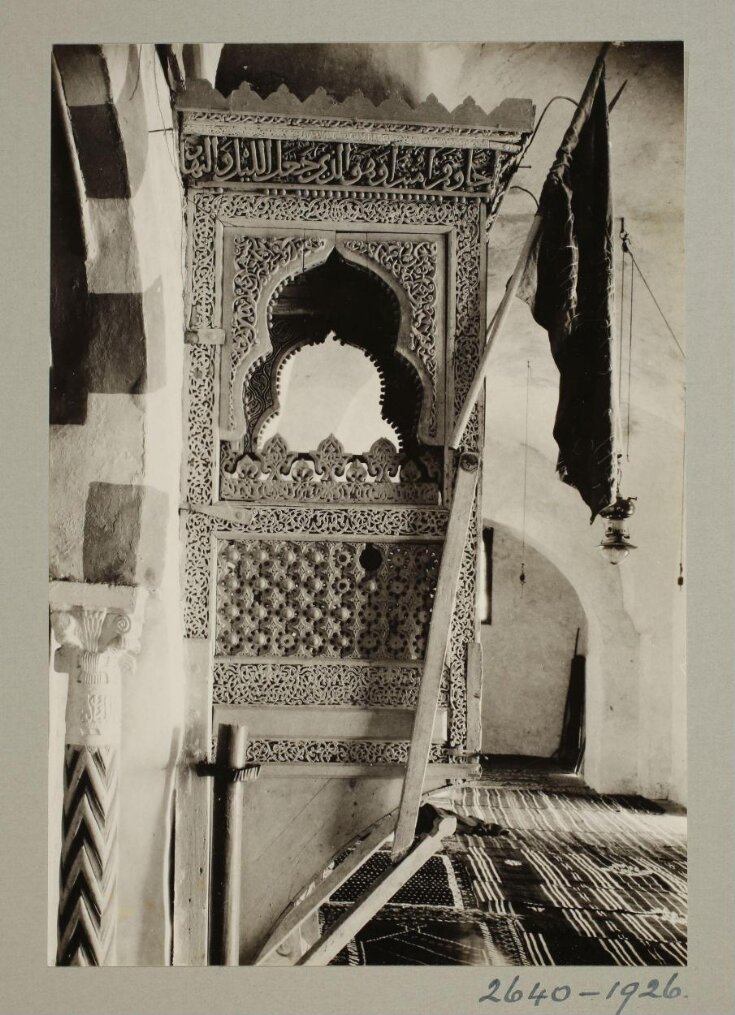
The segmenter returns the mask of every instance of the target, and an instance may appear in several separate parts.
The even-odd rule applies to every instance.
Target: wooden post
[[[474,499],[479,463],[478,456],[465,452],[460,458],[453,500],[449,518],[430,624],[423,672],[419,692],[392,854],[394,859],[400,858],[410,847],[413,841],[425,774],[428,761],[443,669],[460,571]]]
[[[242,781],[235,779],[235,770],[244,768],[247,743],[247,728],[240,724],[221,724],[218,729],[214,785],[214,797],[210,941],[210,965],[239,965],[239,933],[242,853],[242,811],[243,789]]]
[[[467,647],[467,750],[471,753],[481,753],[482,728],[481,697],[483,678],[483,651],[481,642],[470,642]]]
[[[396,893],[427,860],[440,849],[444,838],[452,834],[456,828],[456,816],[438,810],[433,827],[397,866],[390,867],[374,881],[356,901],[353,907],[340,917],[321,939],[315,943],[296,964],[326,966],[354,936]]]

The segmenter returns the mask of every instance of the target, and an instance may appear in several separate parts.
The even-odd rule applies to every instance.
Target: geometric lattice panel
[[[284,539],[221,540],[218,547],[216,653],[221,656],[422,661],[424,655],[441,553],[441,544],[418,542],[393,543]]]

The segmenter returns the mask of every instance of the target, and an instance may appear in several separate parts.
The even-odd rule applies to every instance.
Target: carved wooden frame
[[[437,202],[363,194],[348,197],[298,194],[263,195],[231,190],[219,193],[203,188],[189,194],[191,279],[192,283],[191,322],[198,330],[222,329],[222,293],[218,289],[225,227],[260,224],[269,229],[283,225],[285,232],[311,224],[314,233],[345,232],[355,233],[355,239],[370,243],[374,235],[426,235],[427,231],[447,236],[447,357],[452,367],[447,380],[449,405],[460,406],[479,356],[479,343],[485,320],[480,298],[480,282],[484,274],[484,248],[485,212],[481,203]],[[185,498],[193,508],[218,502],[218,442],[216,409],[221,381],[222,348],[207,343],[188,346],[187,459],[184,480]],[[477,520],[473,521],[448,653],[446,681],[449,689],[451,747],[459,750],[465,746],[466,717],[465,655],[467,642],[476,639],[475,597]],[[212,531],[210,519],[198,514],[187,518],[187,562],[185,568],[187,636],[209,637],[210,549],[204,530]],[[465,433],[462,450],[479,450],[480,412],[478,408]],[[313,508],[303,509],[321,530],[333,528],[334,509]],[[259,302],[263,314],[269,298],[288,273],[288,268],[268,286],[268,296]],[[323,248],[311,256],[315,264],[327,255]],[[357,514],[364,521],[370,510],[364,508]],[[284,524],[294,511],[281,513]],[[379,507],[375,521],[387,508]],[[447,475],[445,491],[452,478]]]
[[[388,198],[383,195],[356,195],[349,197],[267,196],[231,191],[217,193],[203,187],[189,196],[191,291],[189,314],[192,339],[188,388],[190,410],[187,421],[188,441],[185,499],[198,504],[212,502],[213,422],[202,416],[201,407],[219,398],[220,367],[212,377],[212,364],[221,358],[221,351],[208,337],[214,332],[222,335],[222,293],[219,284],[223,224],[234,217],[274,224],[315,221],[323,227],[325,222],[340,223],[340,229],[346,232],[345,223],[357,225],[357,231],[367,232],[372,225],[375,234],[421,232],[432,226],[448,233],[447,292],[456,298],[447,300],[446,332],[448,336],[446,355],[451,368],[447,371],[447,403],[457,409],[470,382],[479,354],[479,339],[484,321],[484,306],[480,306],[480,284],[484,271],[484,208],[478,203],[435,203]],[[462,449],[475,451],[479,436],[478,413],[469,422]]]
[[[452,113],[431,98],[415,110],[395,99],[377,108],[359,94],[337,104],[323,92],[302,102],[282,90],[264,100],[245,87],[228,100],[196,82],[180,96],[181,168],[187,189],[188,265],[182,525],[185,639],[189,694],[184,753],[190,764],[211,753],[214,708],[298,705],[378,709],[414,707],[421,669],[391,660],[316,662],[309,675],[282,659],[267,662],[272,677],[262,683],[263,662],[216,658],[213,646],[217,541],[250,536],[299,539],[444,541],[457,458],[443,442],[465,397],[479,358],[485,327],[484,287],[487,231],[531,134],[532,104],[509,103],[486,115],[470,99]],[[370,243],[378,236],[446,236],[445,320],[436,324],[445,331],[445,419],[438,419],[433,445],[442,449],[444,468],[440,505],[406,504],[247,502],[221,487],[221,466],[231,462],[238,435],[220,411],[225,335],[221,279],[224,233],[232,221],[289,232],[294,225],[313,236],[350,232],[356,242]],[[461,570],[439,702],[447,712],[448,739],[432,744],[429,768],[440,781],[477,773],[466,756],[479,750],[479,699],[466,663],[479,632],[476,601],[481,478]],[[206,963],[210,804],[208,793],[187,763],[181,770],[176,792],[185,819],[177,823],[177,892],[182,902],[174,908],[174,961]],[[408,746],[403,740],[364,741],[355,733],[352,739],[255,738],[250,750],[268,776],[339,778],[382,775],[389,779],[402,775]],[[485,436],[482,399],[465,429],[460,451],[481,452]],[[373,256],[369,270],[389,269]],[[424,415],[422,438],[431,438]],[[410,298],[403,294],[404,322]]]
[[[415,370],[424,390],[418,438],[426,445],[444,443],[444,388],[448,374],[446,332],[447,267],[450,261],[451,225],[391,226],[367,232],[361,221],[344,221],[331,230],[302,218],[285,223],[235,215],[216,219],[214,227],[214,278],[207,280],[213,294],[208,328],[221,333],[219,433],[221,441],[241,442],[246,424],[243,403],[243,385],[252,368],[272,350],[269,331],[271,303],[285,284],[297,275],[325,262],[335,249],[347,262],[363,267],[379,278],[394,294],[402,311],[394,354],[402,356]],[[254,270],[246,290],[238,292],[239,267],[238,246],[249,244],[254,262],[256,251],[266,270]],[[191,328],[201,330],[202,317],[201,301],[194,300],[191,310]],[[238,332],[244,325],[250,338],[237,356]],[[396,248],[412,246],[411,258],[401,257]],[[428,267],[423,278],[415,279],[415,267]],[[209,268],[210,257],[202,258]]]

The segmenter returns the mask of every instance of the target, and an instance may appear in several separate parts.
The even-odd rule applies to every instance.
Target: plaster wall
[[[530,546],[524,547],[505,527],[495,524],[492,551],[492,622],[483,624],[480,631],[483,650],[482,719],[482,753],[525,755],[549,758],[559,746],[572,658],[578,629],[580,633],[578,652],[585,654],[586,620],[579,600],[571,584],[545,557]],[[527,581],[522,586],[519,577],[522,560]]]
[[[625,604],[625,571],[603,563],[594,547],[600,533],[590,529],[587,517],[578,518],[576,492],[555,480],[551,463],[529,448],[527,480],[528,495],[525,530],[526,543],[540,551],[574,588],[587,621],[586,661],[586,751],[583,775],[591,785],[604,792],[641,792],[638,761],[639,739],[639,685],[641,662],[640,637]],[[514,441],[507,444],[496,438],[486,445],[485,510],[521,539],[520,519],[517,508],[523,497],[523,457]],[[494,481],[497,475],[504,476],[502,484]]]
[[[557,394],[543,345],[526,347],[516,359],[513,346],[523,344],[526,308],[520,304],[511,312],[507,333],[498,341],[496,369],[490,371],[487,388],[488,414],[485,466],[484,509],[486,516],[503,522],[522,534],[524,507],[523,447],[527,364],[531,364],[529,388],[529,463],[525,498],[526,534],[570,578],[587,612],[599,616],[602,633],[623,652],[616,672],[607,671],[603,677],[608,694],[616,685],[620,692],[598,716],[602,725],[595,735],[590,712],[594,698],[588,699],[588,755],[593,753],[595,738],[612,745],[621,732],[619,717],[627,714],[632,724],[624,737],[633,750],[610,752],[611,766],[603,775],[608,788],[622,791],[623,784],[653,797],[674,797],[684,803],[683,771],[685,766],[685,593],[677,584],[681,534],[682,432],[655,411],[661,404],[652,391],[646,408],[637,405],[629,460],[623,461],[623,493],[638,496],[637,510],[631,521],[632,538],[638,547],[622,565],[612,569],[594,549],[601,536],[600,522],[590,529],[588,512],[576,493],[559,482],[555,474],[556,448],[551,438]],[[589,644],[588,676],[596,662]],[[629,635],[633,639],[628,652],[623,650]],[[680,773],[675,787],[674,768]],[[619,616],[621,627],[611,622]]]

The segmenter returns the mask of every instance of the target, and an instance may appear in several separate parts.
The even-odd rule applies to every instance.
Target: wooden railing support
[[[342,885],[380,849],[393,833],[397,811],[393,811],[385,816],[360,837],[352,850],[344,860],[339,864],[322,880],[317,883],[309,894],[289,910],[278,923],[255,960],[255,965],[266,964],[268,959],[290,935],[327,901],[336,890]]]
[[[460,572],[474,500],[479,464],[478,456],[464,452],[460,458],[444,548],[441,561],[428,637],[424,666],[419,692],[392,854],[395,861],[405,854],[413,842],[421,796],[431,746],[432,734]]]
[[[355,935],[441,847],[444,838],[453,834],[456,828],[456,816],[437,810],[432,830],[421,838],[414,848],[395,866],[391,866],[371,884],[356,901],[353,907],[345,912],[296,964],[303,965],[326,966]]]

